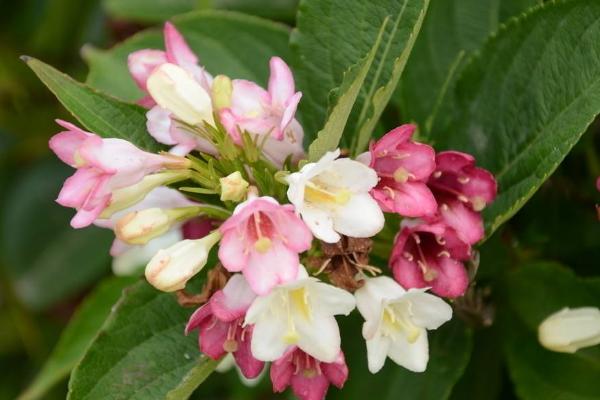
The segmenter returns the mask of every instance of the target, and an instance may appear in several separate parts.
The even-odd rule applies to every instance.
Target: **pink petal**
[[[50,139],[49,146],[54,153],[65,163],[74,167],[76,166],[76,161],[74,158],[75,154],[88,137],[93,136],[93,134],[86,132],[75,126],[65,121],[57,120],[58,123],[68,129],[67,131],[63,131],[55,135]]]
[[[272,288],[278,285],[292,281],[296,279],[298,273],[299,263],[299,258],[297,253],[289,249],[278,240],[273,240],[269,251],[262,253],[255,250],[251,251],[247,266],[244,268],[243,273],[254,292],[259,295],[265,295],[269,293]]]
[[[442,297],[455,298],[463,295],[469,283],[468,275],[463,264],[449,257],[440,257],[438,261],[438,268],[435,268],[439,275],[430,284],[432,292]]]
[[[189,47],[183,37],[171,22],[166,22],[164,28],[164,35],[167,58],[169,62],[183,66],[190,65],[194,65],[198,63],[198,59],[194,53]]]
[[[287,64],[280,57],[272,57],[270,61],[270,76],[268,84],[268,91],[271,97],[272,106],[283,109],[289,104],[287,100],[294,96],[295,88],[294,80],[292,72]]]
[[[220,122],[223,126],[235,144],[242,145],[242,140],[241,135],[236,116],[233,113],[231,109],[227,108],[219,111],[219,118]]]
[[[473,198],[478,197],[482,199],[487,204],[491,203],[495,198],[497,193],[497,183],[495,177],[487,170],[480,168],[474,168],[468,172],[469,182],[463,185],[463,193],[472,200]]]
[[[471,167],[475,165],[475,158],[469,154],[461,152],[455,151],[445,151],[437,153],[436,158],[437,169],[443,171],[449,171],[458,172],[462,169],[467,167]]]
[[[404,289],[415,288],[423,288],[431,286],[431,282],[426,282],[423,277],[423,273],[415,261],[408,261],[405,257],[401,256],[396,258],[391,266],[394,278]]]
[[[232,81],[233,89],[232,93],[231,106],[232,111],[239,117],[246,117],[257,118],[267,114],[266,109],[265,109],[270,103],[269,94],[262,88],[255,83],[247,80],[236,79]]]
[[[177,144],[171,134],[171,129],[173,122],[171,118],[171,113],[167,110],[159,106],[155,106],[146,113],[147,120],[146,125],[148,131],[152,137],[160,143],[171,145]]]
[[[290,385],[292,377],[295,371],[295,367],[292,361],[292,358],[296,350],[292,348],[285,353],[282,357],[271,364],[270,372],[270,376],[273,386],[273,390],[275,393],[282,392]]]
[[[229,231],[224,233],[220,243],[218,254],[219,259],[223,265],[225,269],[231,272],[239,272],[245,267],[248,261],[248,254],[246,250],[246,243],[242,236],[242,233],[238,231]]]
[[[94,207],[90,209],[86,209],[82,208],[78,210],[75,216],[71,219],[70,224],[73,228],[77,229],[86,227],[92,224],[98,217],[108,204],[110,200],[110,196],[106,196],[96,202],[98,203]]]
[[[330,383],[341,389],[344,385],[348,377],[349,372],[345,360],[343,352],[340,351],[338,358],[335,362],[331,363],[321,363],[321,369],[324,375],[326,376]]]
[[[371,146],[371,150],[374,155],[373,160],[380,152],[390,151],[394,150],[398,146],[403,143],[407,141],[412,137],[413,133],[416,128],[416,125],[410,124],[405,124],[391,130],[387,133],[380,139]]]
[[[291,380],[291,384],[293,392],[300,400],[324,400],[329,387],[329,382],[323,374],[318,374],[308,378],[304,373],[301,372],[293,376]]]
[[[229,322],[244,316],[248,308],[249,308],[256,296],[242,275],[237,274],[231,277],[223,289],[214,293],[210,300],[211,307],[216,317],[222,321]]]
[[[200,327],[199,343],[201,352],[213,359],[217,360],[224,356],[226,352],[224,348],[224,344],[227,339],[227,334],[231,325],[230,323],[222,322],[214,318],[202,323]]]
[[[440,206],[440,212],[444,221],[457,232],[458,236],[465,242],[469,244],[474,244],[483,238],[484,234],[484,228],[481,215],[458,201],[452,201]]]
[[[302,92],[298,92],[290,98],[286,104],[284,111],[281,117],[281,120],[279,126],[279,131],[281,132],[280,136],[275,138],[282,140],[285,131],[294,118],[297,108],[302,96]]]
[[[307,250],[311,247],[312,239],[312,234],[310,230],[302,220],[291,209],[290,210],[278,212],[275,217],[274,222],[281,239],[288,248],[298,253],[301,253]]]
[[[406,169],[412,175],[410,179],[417,180],[427,180],[434,171],[436,167],[435,158],[435,151],[431,146],[424,144],[412,142],[409,142],[402,145],[398,150],[401,155],[406,157],[400,159],[400,166]]]
[[[155,69],[162,64],[168,62],[166,54],[164,51],[158,50],[145,49],[143,50],[139,50],[129,54],[127,62],[128,64],[129,71],[136,83],[142,90],[146,91],[146,82],[148,78]]]
[[[212,309],[209,304],[205,304],[197,309],[190,317],[186,325],[185,330],[185,335],[188,335],[192,330],[196,329],[208,318],[212,317]]]
[[[86,200],[101,180],[103,175],[102,172],[91,168],[83,168],[77,170],[72,176],[66,179],[56,201],[59,204],[66,207],[82,208]]]
[[[251,352],[251,340],[253,327],[251,326],[244,329],[244,331],[237,341],[238,345],[238,349],[233,353],[236,363],[244,376],[248,379],[257,378],[264,368],[264,362],[255,359]]]
[[[433,195],[425,183],[418,182],[405,182],[407,183],[397,184],[394,189],[394,212],[407,217],[419,217],[434,214],[437,210],[437,203]]]

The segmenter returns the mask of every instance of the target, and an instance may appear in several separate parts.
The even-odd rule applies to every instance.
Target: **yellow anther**
[[[270,250],[272,243],[270,239],[266,237],[262,236],[255,242],[254,246],[257,251],[261,253],[264,253]]]
[[[408,181],[410,174],[405,168],[400,167],[394,172],[393,176],[395,181],[400,183],[404,183]]]
[[[310,202],[317,203],[333,203],[337,204],[342,205],[346,204],[350,199],[352,194],[349,190],[345,189],[341,189],[333,192],[326,190],[321,187],[314,184],[307,184],[305,188],[305,199]]]

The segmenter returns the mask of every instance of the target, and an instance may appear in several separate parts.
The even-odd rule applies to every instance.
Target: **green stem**
[[[179,400],[188,399],[196,389],[216,368],[219,362],[211,359],[205,356],[201,356],[197,365],[193,367],[181,381],[178,386],[167,393],[166,398],[168,400]]]

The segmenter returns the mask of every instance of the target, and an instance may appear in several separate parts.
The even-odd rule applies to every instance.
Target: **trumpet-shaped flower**
[[[219,258],[225,268],[231,272],[242,272],[255,292],[260,295],[266,294],[276,285],[294,280],[298,273],[299,258],[298,254],[310,248],[312,237],[309,230],[299,217],[295,214],[291,205],[280,205],[275,199],[268,197],[252,198],[237,206],[232,216],[220,226],[220,230],[223,236],[219,250]]]
[[[186,239],[158,252],[150,261],[146,266],[145,275],[148,282],[156,288],[162,291],[171,292],[183,289],[188,281],[204,267],[208,259],[208,255],[211,249],[219,240],[221,236],[219,232],[216,231],[203,238],[194,240]]]
[[[54,135],[50,140],[49,146],[63,162],[77,169],[76,173],[66,180],[57,200],[60,205],[77,209],[77,213],[71,221],[71,225],[76,228],[88,226],[96,219],[111,202],[113,191],[133,185],[139,182],[146,176],[164,168],[186,168],[189,161],[179,157],[154,154],[142,151],[129,142],[121,139],[104,139],[92,133],[87,132],[67,122],[58,120],[58,124],[67,130]]]
[[[428,180],[428,185],[434,194],[439,204],[439,211],[441,218],[459,234],[462,240],[470,244],[474,244],[483,238],[484,232],[482,220],[479,213],[488,204],[494,200],[497,190],[497,184],[495,178],[489,171],[475,166],[475,159],[471,155],[455,151],[447,151],[436,154],[436,169]]]
[[[453,229],[440,222],[436,223],[428,223],[417,221],[403,221],[400,232],[395,240],[390,262],[394,277],[404,288],[422,288],[431,287],[432,292],[440,296],[452,298],[460,296],[464,293],[468,285],[468,275],[462,261],[469,259],[471,250],[469,245],[461,240]]]
[[[411,289],[407,291],[390,278],[382,276],[375,278],[367,278],[363,286],[355,292],[357,308],[365,320],[362,331],[367,345],[368,367],[370,372],[377,373],[383,366],[388,356],[396,363],[414,372],[423,372],[426,368],[429,356],[428,349],[427,330],[436,329],[452,317],[452,308],[440,298],[427,293],[422,289]]]
[[[295,85],[291,70],[281,58],[273,57],[270,61],[270,75],[267,91],[253,82],[245,80],[233,80],[230,101],[223,101],[222,97],[220,103],[230,105],[220,109],[219,113],[221,122],[233,140],[238,144],[242,143],[241,132],[246,131],[251,135],[268,136],[265,140],[263,150],[264,154],[279,166],[290,154],[295,161],[303,155],[302,141],[303,137],[303,129],[294,117],[301,96],[301,92],[295,92]]]
[[[593,307],[582,307],[573,309],[565,308],[547,317],[538,327],[538,337],[541,344],[547,349],[558,352],[573,353],[582,348],[592,346],[600,343],[600,309]]]
[[[231,277],[223,289],[214,293],[208,302],[193,313],[189,320],[185,331],[186,335],[193,330],[198,329],[199,333],[198,339],[200,350],[205,354],[213,359],[217,360],[231,352],[242,373],[247,378],[254,378],[258,376],[264,367],[264,362],[257,360],[252,354],[250,348],[253,326],[243,326],[244,318],[247,310],[256,296],[248,285],[242,275],[236,274]]]
[[[328,243],[334,243],[340,240],[340,234],[352,237],[364,238],[373,236],[383,228],[384,222],[384,216],[379,206],[368,192],[377,185],[378,179],[376,172],[362,163],[346,158],[337,159],[340,153],[339,149],[333,152],[328,152],[317,163],[308,163],[298,172],[290,174],[287,178],[289,186],[287,194],[288,198],[316,237]]]
[[[344,355],[340,351],[336,360],[330,363],[321,362],[298,348],[292,347],[279,359],[273,362],[271,366],[270,373],[274,392],[282,392],[290,385],[294,394],[301,400],[323,400],[327,393],[330,383],[341,389],[348,378],[348,368],[345,362]]]
[[[282,357],[292,346],[296,346],[309,355],[322,362],[328,363],[335,362],[340,352],[340,335],[338,326],[334,316],[342,314],[347,315],[355,308],[355,302],[354,297],[346,291],[324,283],[315,278],[308,277],[304,267],[301,267],[296,281],[281,285],[273,289],[270,294],[255,299],[247,312],[245,320],[245,324],[254,324],[254,331],[251,345],[252,353],[257,359],[265,361],[274,361]]]
[[[434,214],[437,210],[437,204],[433,195],[425,183],[435,168],[435,151],[430,146],[412,141],[411,138],[415,129],[415,125],[403,125],[387,133],[380,139],[372,144],[368,153],[361,155],[360,159],[376,171],[380,179],[377,185],[371,192],[384,212],[394,212],[406,217],[419,217]]]

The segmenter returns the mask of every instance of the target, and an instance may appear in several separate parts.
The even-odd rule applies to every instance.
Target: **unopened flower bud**
[[[214,78],[212,86],[212,94],[213,104],[214,108],[218,111],[224,108],[230,107],[233,88],[232,82],[230,78],[224,75],[219,75]]]
[[[205,121],[211,124],[214,124],[211,98],[209,94],[189,73],[182,68],[174,64],[166,63],[156,69],[150,76],[147,81],[147,87],[148,91],[157,104],[171,112],[178,118],[184,122],[193,125],[201,124]]]
[[[113,191],[110,202],[100,215],[101,220],[109,218],[116,212],[127,208],[137,203],[145,198],[148,193],[157,187],[166,185],[189,178],[190,173],[189,170],[178,170],[172,171],[169,170],[149,175],[148,175],[139,182],[133,185]]]
[[[221,195],[220,197],[221,201],[234,201],[238,202],[242,200],[245,196],[247,192],[249,186],[248,182],[244,180],[240,172],[237,171],[223,178],[220,178],[221,191]]]
[[[118,221],[115,227],[115,233],[117,238],[129,244],[145,244],[151,239],[164,233],[168,230],[171,224],[171,220],[168,214],[165,210],[158,208],[150,208],[144,210],[132,212],[126,215]]]
[[[187,239],[179,242],[166,249],[160,250],[150,261],[146,266],[145,275],[149,283],[159,290],[167,292],[173,292],[184,288],[188,280],[198,273],[206,264],[210,250],[221,239],[221,235],[217,230],[201,239],[193,240]]]
[[[538,338],[542,346],[550,350],[558,352],[572,353],[576,352],[580,348],[592,346],[600,343],[600,309],[593,307],[583,307],[573,309],[565,308],[549,316],[539,325],[538,332]]]

